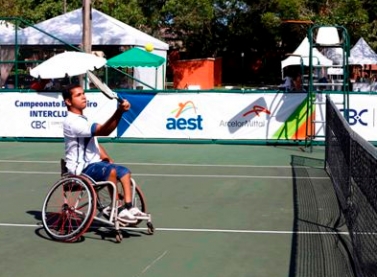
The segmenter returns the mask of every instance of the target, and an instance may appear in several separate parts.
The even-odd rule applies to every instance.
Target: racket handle
[[[124,100],[121,96],[117,94],[116,100],[117,100],[120,105]]]
[[[123,102],[123,98],[118,94],[117,93],[117,98],[116,98],[119,103],[122,103]]]

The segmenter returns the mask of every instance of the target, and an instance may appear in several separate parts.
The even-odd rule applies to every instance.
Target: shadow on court
[[[115,238],[116,233],[114,229],[103,224],[92,224],[92,226],[87,230],[87,234],[90,233],[94,235],[89,238],[95,240],[100,240],[109,241],[114,243],[118,243]],[[121,230],[124,240],[132,237],[139,237],[149,235],[147,231],[135,229],[133,230]],[[35,229],[35,234],[39,237],[43,239],[49,240],[53,242],[57,242],[51,239],[46,233],[43,227]],[[41,211],[32,210],[25,213],[32,215],[31,216],[42,225],[42,215]],[[85,234],[76,240],[69,243],[80,243],[85,241]]]
[[[331,180],[310,178],[299,178],[312,176],[324,171],[324,160],[297,156],[291,156],[292,174],[294,182],[293,186],[294,214],[292,245],[289,277],[296,277],[302,276],[311,277],[323,276],[342,277],[353,277],[353,266],[348,244],[349,236],[340,232],[347,232],[344,219],[339,208],[338,202]]]
[[[41,221],[42,220],[41,211],[40,211],[30,210],[32,211],[28,211],[25,213],[29,214],[34,217],[37,221]]]
[[[40,227],[35,229],[35,235],[40,238],[51,242],[52,243],[60,243],[56,241],[51,239],[45,232],[43,227]],[[84,242],[86,240],[85,236],[81,236],[81,237],[74,241],[70,242],[70,244],[75,244]],[[63,243],[65,242],[60,242]]]

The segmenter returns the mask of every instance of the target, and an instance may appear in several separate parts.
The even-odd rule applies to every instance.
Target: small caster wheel
[[[152,223],[151,222],[147,222],[148,232],[149,236],[150,235],[154,234],[154,227]]]
[[[117,243],[120,243],[122,241],[123,237],[123,236],[119,231],[115,236]]]

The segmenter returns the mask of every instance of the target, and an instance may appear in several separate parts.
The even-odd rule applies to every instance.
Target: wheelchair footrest
[[[145,214],[147,215],[138,215],[134,217],[138,220],[144,220],[151,221],[151,215],[149,214]]]

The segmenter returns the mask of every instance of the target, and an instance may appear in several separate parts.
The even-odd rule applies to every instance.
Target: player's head
[[[67,99],[72,99],[72,90],[77,87],[80,87],[80,85],[76,84],[70,84],[66,86],[62,92],[63,100],[65,101]]]
[[[62,94],[63,98],[68,110],[73,112],[76,113],[82,113],[82,110],[86,108],[86,98],[85,93],[83,89],[80,85],[76,84],[71,84],[73,85],[69,85],[63,90]]]

